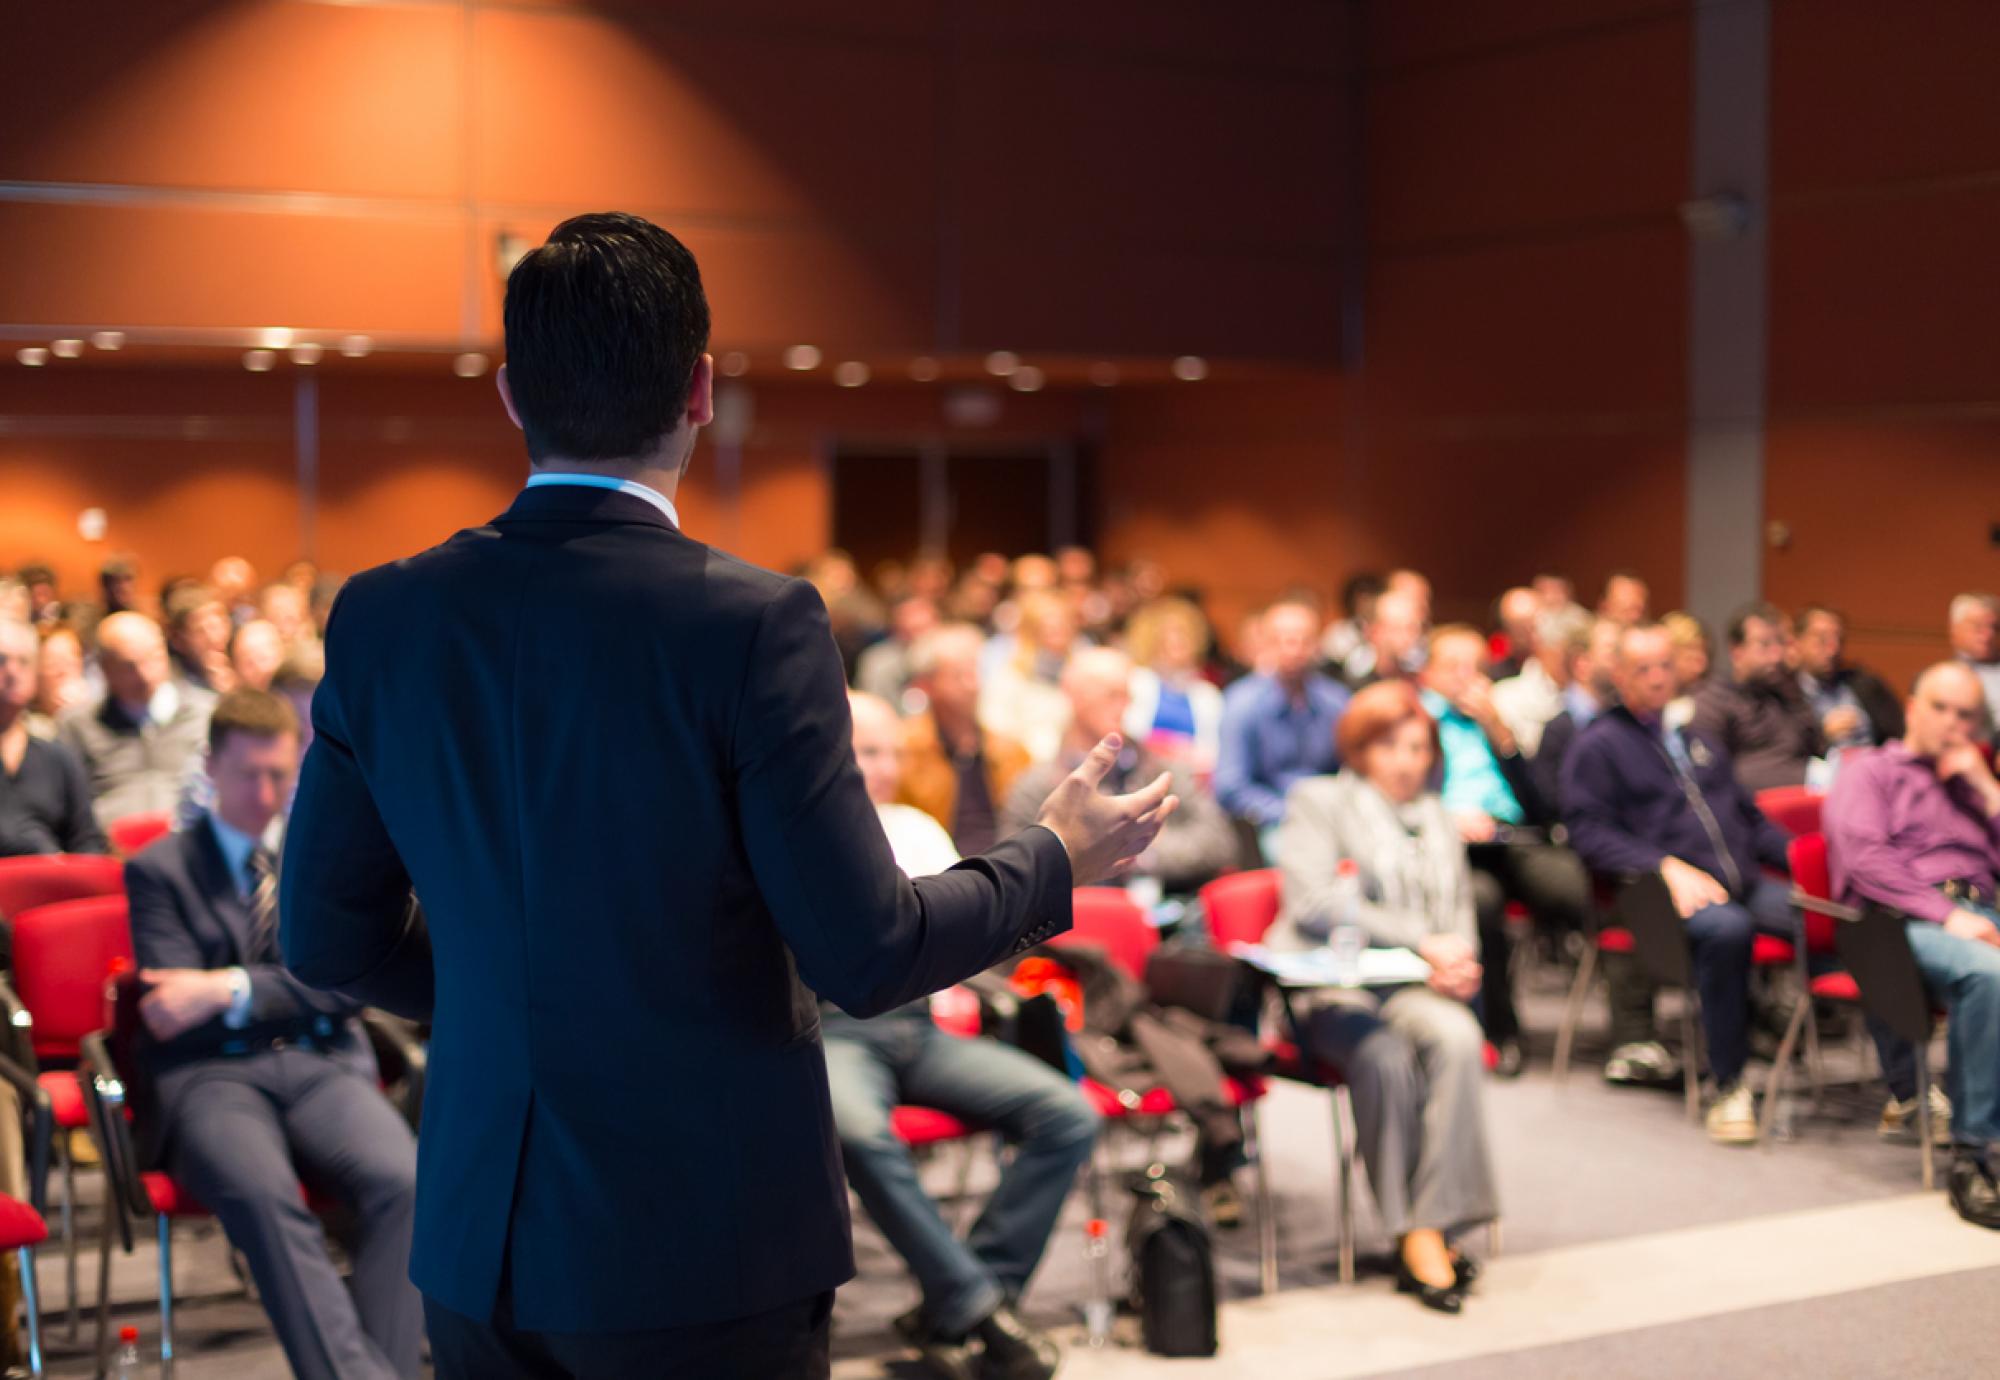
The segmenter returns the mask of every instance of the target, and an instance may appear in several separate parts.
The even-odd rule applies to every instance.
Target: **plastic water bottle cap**
[[[137,1326],[127,1325],[120,1328],[120,1342],[126,1344],[136,1344],[139,1334]]]
[[[1086,1222],[1086,1236],[1094,1240],[1104,1237],[1107,1231],[1108,1225],[1103,1219],[1092,1219]]]
[[[1357,860],[1350,858],[1343,858],[1337,865],[1337,876],[1348,877],[1358,875],[1359,869]]]
[[[119,955],[109,959],[107,973],[112,976],[118,976],[130,970],[132,966],[131,960],[123,955]],[[132,1329],[136,1333],[136,1329]]]

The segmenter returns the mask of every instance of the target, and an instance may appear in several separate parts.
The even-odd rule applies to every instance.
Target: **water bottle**
[[[141,1361],[138,1345],[139,1330],[134,1326],[127,1325],[120,1328],[119,1344],[110,1373],[111,1380],[142,1380]]]
[[[1329,939],[1335,983],[1343,987],[1359,986],[1361,981],[1362,954],[1366,947],[1366,936],[1359,922],[1359,910],[1361,898],[1361,881],[1358,863],[1352,859],[1343,859],[1337,866],[1332,922]]]

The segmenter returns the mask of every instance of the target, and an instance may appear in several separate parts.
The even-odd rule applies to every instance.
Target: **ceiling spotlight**
[[[919,356],[911,360],[908,365],[908,376],[913,380],[919,382],[932,382],[940,376],[940,366],[936,359],[926,356]]]
[[[76,359],[83,353],[84,343],[81,339],[65,338],[51,342],[50,351],[56,357],[66,359]]]
[[[19,363],[26,367],[37,368],[45,365],[49,357],[49,351],[46,347],[29,346],[18,349],[16,357]]]
[[[987,372],[999,377],[1005,377],[1014,373],[1020,366],[1020,357],[1012,351],[1001,350],[989,353],[983,362]]]
[[[1206,361],[1199,356],[1185,355],[1173,360],[1171,368],[1174,376],[1183,381],[1199,381],[1207,377],[1209,370]]]
[[[312,342],[303,342],[290,347],[289,356],[294,364],[304,366],[316,365],[321,359],[324,353],[322,345]]]
[[[91,342],[97,349],[105,351],[116,351],[121,349],[125,342],[125,334],[121,331],[105,330],[94,333],[91,337]]]
[[[844,388],[852,388],[861,386],[868,382],[871,375],[870,367],[863,361],[849,360],[836,365],[833,376],[835,383]]]
[[[1008,375],[1009,386],[1016,391],[1027,392],[1039,391],[1044,385],[1046,380],[1043,369],[1030,365],[1022,365]]]
[[[242,360],[244,369],[258,373],[269,372],[274,366],[276,357],[273,351],[268,349],[252,349],[244,353]]]
[[[479,377],[486,371],[489,361],[485,354],[477,352],[466,352],[458,355],[453,362],[453,371],[458,377],[467,379]]]
[[[1101,361],[1091,365],[1089,372],[1090,383],[1100,387],[1113,387],[1120,381],[1119,367],[1109,362]]]
[[[290,328],[274,327],[261,328],[257,333],[259,347],[273,350],[287,348],[293,341],[294,333]]]
[[[751,364],[748,355],[741,351],[730,351],[722,356],[718,366],[726,377],[739,377],[746,374]]]
[[[339,345],[340,352],[344,357],[356,359],[366,357],[372,351],[373,345],[372,338],[364,334],[351,334],[343,337]]]
[[[783,355],[784,367],[797,371],[809,371],[818,367],[822,359],[821,350],[811,345],[796,345],[786,349]]]

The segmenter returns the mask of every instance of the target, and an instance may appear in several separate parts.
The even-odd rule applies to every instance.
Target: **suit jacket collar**
[[[508,510],[495,521],[498,526],[527,522],[596,523],[648,525],[670,532],[678,531],[661,511],[641,498],[614,490],[570,485],[546,485],[523,489]]]

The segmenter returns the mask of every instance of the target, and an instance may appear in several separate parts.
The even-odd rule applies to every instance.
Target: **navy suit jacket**
[[[422,1127],[412,1276],[427,1294],[456,1313],[490,1319],[505,1269],[516,1326],[535,1331],[613,1332],[738,1318],[831,1289],[853,1274],[846,1192],[828,1100],[815,993],[865,1017],[951,984],[1068,927],[1071,873],[1061,840],[1036,827],[947,873],[911,882],[897,869],[854,762],[842,666],[817,592],[692,541],[642,498],[603,489],[552,486],[525,490],[505,515],[419,555],[357,576],[343,591],[327,629],[327,670],[287,840],[281,892],[285,959],[301,978],[434,1025]]]
[[[135,952],[141,968],[245,969],[251,984],[250,1021],[243,1029],[228,1029],[219,1016],[165,1043],[142,1039],[139,1050],[143,1066],[151,1073],[157,1114],[139,1119],[148,1159],[156,1158],[170,1136],[180,1092],[212,1059],[229,1059],[246,1047],[278,1037],[310,1037],[371,1081],[377,1076],[373,1055],[355,1017],[360,1008],[354,1001],[309,987],[276,963],[247,963],[253,917],[231,874],[211,823],[206,817],[185,830],[161,837],[125,864],[125,878]]]

